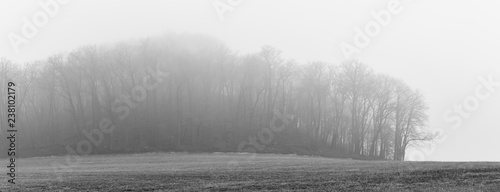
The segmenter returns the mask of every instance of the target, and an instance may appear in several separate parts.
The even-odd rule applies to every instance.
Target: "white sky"
[[[388,8],[389,0],[365,1],[349,0],[244,0],[231,11],[225,14],[224,20],[220,20],[212,4],[217,0],[152,0],[147,1],[113,0],[74,0],[62,6],[57,14],[50,18],[46,26],[39,28],[39,32],[25,44],[20,45],[18,53],[14,52],[7,35],[11,32],[20,35],[24,17],[31,21],[34,14],[43,10],[37,3],[49,0],[28,1],[0,0],[0,55],[18,62],[23,62],[46,58],[52,54],[70,50],[83,45],[111,43],[134,38],[141,38],[169,32],[187,32],[207,34],[221,39],[230,47],[243,53],[258,51],[262,45],[272,45],[282,50],[287,58],[294,58],[301,62],[316,60],[339,63],[344,59],[340,47],[341,42],[353,44],[356,26],[363,29],[366,24],[374,20],[369,12]],[[468,96],[474,96],[475,88],[482,85],[477,78],[492,75],[494,80],[500,82],[500,14],[498,10],[500,2],[491,0],[476,1],[426,0],[400,0],[402,12],[393,16],[390,24],[382,29],[379,35],[371,38],[371,43],[356,57],[376,70],[401,79],[424,92],[430,107],[430,128],[440,128],[447,139],[436,144],[434,149],[423,150],[420,160],[467,161],[500,161],[500,154],[497,148],[500,144],[500,123],[497,118],[500,104],[500,87],[488,98],[479,102],[479,108],[467,118],[462,118],[463,122],[457,129],[451,129],[453,123],[445,122],[442,115],[456,104],[463,103]],[[218,0],[223,3],[239,0]]]

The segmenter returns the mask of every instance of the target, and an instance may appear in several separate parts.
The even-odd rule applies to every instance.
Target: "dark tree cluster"
[[[168,34],[160,37],[122,43],[110,46],[87,46],[65,53],[54,55],[44,60],[18,65],[4,58],[0,60],[0,101],[0,121],[2,138],[7,134],[6,110],[7,82],[12,80],[17,86],[17,117],[19,153],[26,155],[63,155],[67,153],[66,145],[76,149],[79,141],[92,139],[101,141],[92,147],[92,154],[151,151],[236,152],[239,145],[250,137],[257,137],[260,131],[268,126],[277,112],[290,116],[284,129],[274,134],[272,140],[266,144],[260,143],[264,148],[257,152],[293,153],[339,157],[370,157],[380,159],[404,160],[406,149],[422,141],[431,140],[434,136],[425,130],[427,119],[427,106],[421,93],[412,89],[403,82],[387,75],[375,73],[369,66],[354,60],[346,61],[338,65],[321,62],[300,63],[282,58],[281,51],[266,45],[256,54],[240,55],[224,46],[220,41],[200,35],[180,34]],[[102,133],[102,141],[92,130],[98,130],[104,117],[112,121],[114,131]],[[7,149],[7,142],[2,139],[1,149]],[[144,84],[155,85],[140,89]],[[160,79],[152,77],[161,75]]]

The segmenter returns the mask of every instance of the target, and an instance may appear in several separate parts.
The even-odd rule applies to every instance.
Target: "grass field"
[[[254,156],[247,154],[225,154],[149,153],[143,154],[109,155],[82,157],[82,161],[70,170],[65,170],[56,171],[63,176],[58,178],[50,163],[54,162],[65,163],[65,157],[43,157],[22,159],[18,159],[16,174],[16,186],[7,185],[7,181],[3,180],[0,186],[0,191],[161,191],[288,191],[292,190],[301,191],[482,191],[500,191],[500,163],[403,162],[377,161],[362,161],[346,159],[335,159],[289,155],[273,155],[261,154]],[[3,174],[5,179],[7,160],[1,159]]]

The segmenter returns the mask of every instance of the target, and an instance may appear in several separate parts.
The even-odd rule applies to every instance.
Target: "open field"
[[[500,163],[416,162],[362,161],[346,159],[335,159],[289,155],[274,155],[260,154],[252,158],[251,154],[197,154],[175,153],[149,153],[145,154],[104,155],[82,157],[82,161],[71,170],[57,171],[62,177],[58,178],[50,163],[65,163],[65,157],[43,157],[19,159],[17,163],[16,178],[17,185],[12,187],[3,179],[0,187],[0,191],[165,191],[179,190],[181,191],[288,191],[292,190],[303,191],[316,191],[320,190],[331,191],[500,191]],[[1,159],[2,167],[7,164],[6,159]],[[7,170],[3,167],[2,171],[4,176]]]

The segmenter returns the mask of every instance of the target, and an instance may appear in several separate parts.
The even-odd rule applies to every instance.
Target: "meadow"
[[[0,191],[500,191],[500,163],[488,162],[405,162],[383,161],[367,161],[291,155],[228,153],[195,154],[185,153],[145,153],[139,154],[99,155],[82,157],[81,162],[66,170],[52,168],[54,162],[65,165],[65,156],[25,158],[17,160],[16,185],[9,185],[5,179],[0,185]],[[7,164],[7,159],[2,159],[0,164]]]

